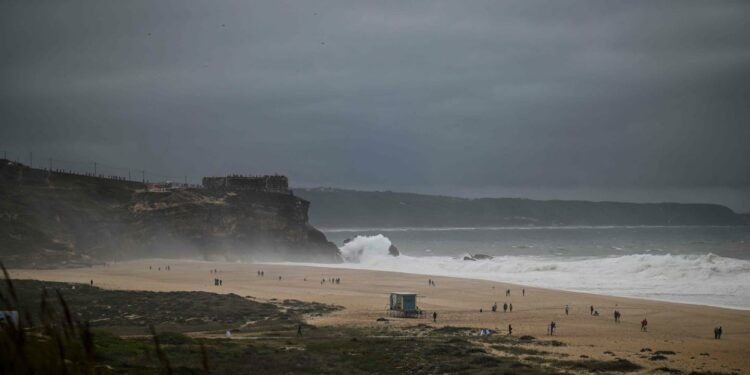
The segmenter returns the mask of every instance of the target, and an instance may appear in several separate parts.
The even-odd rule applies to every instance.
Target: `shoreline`
[[[710,371],[733,372],[750,370],[750,360],[745,349],[750,346],[750,311],[706,306],[564,291],[482,280],[318,266],[260,263],[236,263],[189,260],[148,259],[131,261],[82,269],[34,270],[8,270],[13,278],[86,283],[93,279],[95,286],[107,289],[163,291],[204,291],[223,294],[230,293],[267,301],[281,301],[288,299],[344,306],[343,310],[320,316],[308,316],[307,321],[311,325],[333,327],[387,327],[398,330],[422,324],[438,327],[445,326],[494,329],[504,336],[510,323],[513,327],[513,336],[529,335],[547,340],[546,326],[552,321],[558,322],[558,332],[553,338],[566,344],[550,350],[572,358],[613,359],[613,355],[630,360],[650,369],[666,366],[687,371]],[[392,319],[387,314],[388,293],[405,290],[417,293],[417,305],[429,314],[434,311],[438,312],[437,323],[430,319]],[[645,358],[642,350],[646,349],[674,351],[675,355],[656,361]],[[710,331],[717,325],[723,326],[725,332],[723,340],[714,340]],[[622,311],[622,323],[615,323],[611,317],[614,310]],[[639,331],[640,321],[646,317],[649,322],[648,332]],[[333,277],[342,279],[340,284],[331,284],[320,280]],[[503,303],[514,304],[513,312],[502,312]],[[213,286],[212,278],[221,278],[224,286]],[[590,316],[589,306],[594,306],[601,316]],[[500,307],[499,312],[491,313],[490,308],[495,301]],[[564,313],[564,305],[571,307],[569,316]],[[433,279],[437,286],[428,286],[427,279]],[[170,271],[156,269],[170,264]],[[505,289],[511,289],[511,296],[505,297]],[[265,271],[265,277],[257,276],[259,270]],[[218,268],[218,275],[208,272]]]

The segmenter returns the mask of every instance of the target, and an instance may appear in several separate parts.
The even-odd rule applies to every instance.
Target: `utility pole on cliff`
[[[145,184],[145,170],[142,170],[142,183]]]
[[[33,168],[33,153],[31,152],[29,152],[30,162],[30,167]]]
[[[94,177],[96,177],[97,173],[97,164],[98,163],[94,162]]]

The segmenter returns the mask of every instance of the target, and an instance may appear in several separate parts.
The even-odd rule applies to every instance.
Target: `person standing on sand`
[[[297,335],[300,336],[302,335],[302,324],[300,324],[302,323],[298,324],[297,331]]]
[[[567,305],[565,305],[565,315],[569,315],[569,306]]]
[[[647,331],[647,327],[648,323],[646,318],[644,318],[641,323],[641,330],[642,332],[646,332]]]
[[[522,289],[522,296],[525,296],[525,289],[526,288]]]
[[[594,308],[592,304],[590,307],[590,315],[593,315],[594,313]]]
[[[508,308],[508,304],[506,303],[505,302],[503,306],[504,312],[505,313],[506,313]]]
[[[509,312],[512,312],[513,311],[513,307],[512,303],[510,304],[509,305]]]
[[[495,302],[492,306],[492,312],[496,312],[497,310],[497,303]]]
[[[510,323],[508,326],[508,335],[512,335],[512,326]]]
[[[435,324],[437,316],[437,312],[433,312],[433,321]]]
[[[93,286],[93,280],[90,280],[90,285]]]

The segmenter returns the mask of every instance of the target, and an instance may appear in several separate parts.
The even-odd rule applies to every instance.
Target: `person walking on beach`
[[[508,308],[508,304],[506,303],[505,302],[503,306],[504,312],[505,313],[506,313]]]
[[[512,335],[512,326],[510,323],[508,326],[508,335]]]
[[[509,297],[510,295],[510,289],[506,289],[506,297]]]
[[[302,335],[302,324],[300,324],[302,323],[298,324],[297,331],[297,335],[300,336]]]
[[[615,322],[618,323],[620,322],[621,314],[618,310],[615,310],[614,315]]]
[[[641,322],[641,330],[642,332],[646,332],[647,331],[647,327],[648,323],[646,318],[644,318]]]
[[[714,335],[716,340],[721,339],[722,331],[723,331],[721,326],[719,326],[714,329]]]
[[[513,311],[513,307],[512,303],[510,304],[509,305],[509,312],[512,312]]]
[[[433,321],[435,324],[437,316],[437,312],[433,312]]]
[[[569,306],[567,305],[565,305],[565,315],[569,315]]]
[[[590,315],[593,315],[594,313],[594,308],[592,304],[590,307]]]
[[[522,296],[525,296],[525,289],[526,288],[522,289]]]
[[[495,302],[492,306],[492,311],[493,313],[497,311],[497,303]]]

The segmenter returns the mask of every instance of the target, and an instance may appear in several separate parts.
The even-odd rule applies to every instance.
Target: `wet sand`
[[[487,281],[386,272],[286,265],[161,260],[139,260],[83,269],[34,270],[10,270],[13,278],[86,283],[93,279],[95,286],[111,289],[163,291],[206,291],[251,296],[261,300],[280,299],[294,299],[340,305],[346,309],[326,316],[309,318],[309,323],[317,325],[340,325],[373,326],[387,324],[394,327],[419,324],[462,326],[496,329],[506,335],[508,323],[513,325],[513,335],[528,335],[547,339],[547,326],[553,319],[557,324],[556,339],[568,345],[560,347],[549,347],[550,351],[568,354],[572,360],[584,356],[596,359],[624,358],[650,369],[666,367],[688,371],[750,372],[750,311],[595,295],[526,287],[526,295],[522,296],[523,286]],[[375,322],[379,317],[387,317],[388,294],[393,291],[418,292],[418,306],[429,313],[438,312],[437,324],[430,319],[397,319],[389,318],[389,322]],[[713,340],[713,328],[720,324],[725,331],[722,340]],[[673,351],[675,355],[665,355],[665,360],[648,359],[657,351]],[[320,283],[322,278],[341,277],[341,284]],[[612,316],[616,308],[622,313],[622,323],[615,323]],[[648,318],[648,332],[640,332],[640,320]],[[502,304],[513,304],[513,312],[502,313]],[[591,316],[589,310],[592,304],[601,316]],[[224,280],[222,286],[213,286],[214,277]],[[493,314],[490,309],[494,302],[498,303],[499,311]],[[436,281],[436,287],[428,286],[428,277]],[[257,270],[264,270],[265,277],[257,277]],[[506,288],[511,290],[511,297],[505,297]],[[570,307],[568,316],[563,309],[566,304]],[[209,272],[213,269],[219,269],[218,275]],[[653,352],[640,352],[647,347]]]

